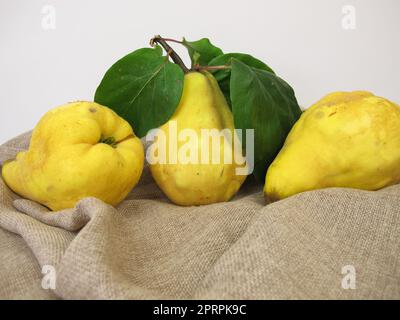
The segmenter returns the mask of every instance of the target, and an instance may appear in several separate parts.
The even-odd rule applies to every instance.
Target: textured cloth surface
[[[197,207],[181,207],[171,204],[154,183],[146,168],[141,181],[124,202],[114,208],[94,198],[81,200],[75,208],[54,213],[31,201],[21,199],[0,182],[0,298],[65,299],[259,299],[400,299],[400,186],[394,186],[375,192],[334,188],[304,193],[266,206],[260,188],[248,182],[231,202]],[[0,147],[0,162],[14,157],[17,152],[27,148],[30,134],[24,134]],[[42,288],[42,266],[54,265],[56,276],[56,290]],[[356,288],[346,290],[342,287],[343,279],[342,268],[348,265],[354,266]]]

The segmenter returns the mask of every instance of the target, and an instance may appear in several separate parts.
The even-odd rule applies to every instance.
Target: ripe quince
[[[215,78],[209,72],[190,72],[185,75],[183,92],[179,105],[170,120],[159,128],[163,133],[166,141],[165,151],[167,155],[165,163],[159,162],[149,164],[151,173],[158,185],[171,201],[181,206],[201,205],[227,201],[231,199],[237,192],[246,178],[247,171],[240,143],[236,136],[232,114]],[[195,155],[192,159],[182,159],[185,154]],[[220,143],[212,140],[214,135]],[[148,159],[152,160],[151,154],[148,153]],[[182,136],[186,138],[176,140]],[[227,162],[226,159],[233,159]]]
[[[270,200],[279,200],[304,191],[332,187],[343,187],[370,190],[376,190],[400,182],[400,106],[388,100],[364,91],[354,92],[336,92],[328,95],[305,111],[292,129],[287,138],[282,149],[267,171],[264,192]]]
[[[28,151],[18,153],[15,160],[9,161],[4,164],[2,170],[2,175],[6,183],[13,191],[22,196],[40,203],[55,211],[73,207],[80,200],[86,197],[96,197],[111,205],[115,205],[122,201],[137,183],[141,175],[144,161],[144,152],[142,143],[135,135],[131,126],[123,119],[110,109],[106,107],[93,102],[75,102],[53,109],[45,114],[33,131]]]

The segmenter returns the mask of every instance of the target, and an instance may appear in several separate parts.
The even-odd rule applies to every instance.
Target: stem
[[[164,39],[160,36],[158,35],[156,36],[150,40],[150,45],[153,46],[157,43],[162,46],[171,58],[175,64],[177,64],[181,67],[184,72],[184,73],[188,73],[190,70],[187,68],[182,60],[174,50],[170,47],[166,41],[172,40],[174,39]]]
[[[187,68],[183,61],[182,60],[176,52],[171,48],[167,42],[172,42],[180,44],[183,44],[183,41],[181,41],[169,38],[164,38],[159,35],[153,37],[150,41],[150,45],[153,47],[157,44],[161,45],[167,53],[168,56],[170,56],[174,63],[179,65],[184,72],[185,74],[191,71],[196,70],[194,71],[209,70],[220,70],[231,69],[231,66],[227,65],[213,66],[204,66],[196,65],[192,67],[192,69]]]
[[[175,39],[167,38],[161,38],[161,37],[159,38],[167,42],[172,42],[180,44],[183,44],[183,42]]]
[[[231,66],[226,65],[216,66],[204,66],[196,65],[195,67],[194,65],[194,70],[220,70],[231,69]]]

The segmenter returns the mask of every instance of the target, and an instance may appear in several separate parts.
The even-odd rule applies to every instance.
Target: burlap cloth
[[[265,205],[261,188],[248,183],[232,202],[196,207],[181,207],[173,205],[164,197],[145,170],[140,183],[123,203],[114,208],[94,198],[83,199],[74,209],[53,213],[39,205],[14,195],[0,180],[0,298],[67,299],[219,299],[298,299],[319,298],[347,299],[400,298],[400,186],[395,186],[376,192],[369,192],[346,189],[329,189],[304,193],[273,204]],[[24,134],[0,147],[0,162],[12,158],[19,150],[27,148],[30,134]],[[43,265],[54,265],[57,277],[55,290],[41,288]],[[342,284],[342,268],[347,265],[354,266],[356,273],[356,289],[343,289]]]

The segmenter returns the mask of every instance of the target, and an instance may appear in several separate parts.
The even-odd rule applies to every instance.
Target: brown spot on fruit
[[[275,202],[280,200],[281,199],[277,195],[273,193],[269,193],[269,194],[264,193],[264,197],[265,201],[267,204]]]
[[[97,111],[97,109],[93,107],[89,108],[89,111],[92,113],[96,113]]]
[[[321,111],[319,111],[315,113],[315,118],[320,119],[324,117],[324,113]]]

